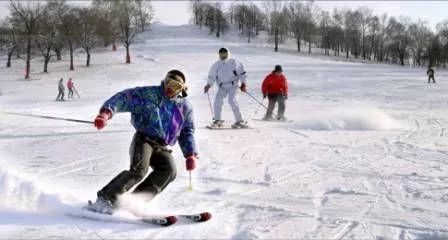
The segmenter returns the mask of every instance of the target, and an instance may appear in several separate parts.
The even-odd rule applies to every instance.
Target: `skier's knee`
[[[174,181],[177,175],[177,170],[175,166],[171,165],[170,166],[167,170],[167,174],[170,182]]]
[[[238,103],[237,103],[236,99],[233,99],[229,98],[228,101],[229,105],[231,105],[233,107],[238,107]]]
[[[133,176],[134,174],[134,178],[138,181],[142,180],[146,175],[147,173],[147,169],[145,168],[131,168],[130,171]]]

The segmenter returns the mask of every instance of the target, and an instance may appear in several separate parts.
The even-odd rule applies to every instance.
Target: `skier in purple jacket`
[[[115,113],[122,112],[131,112],[131,123],[136,130],[130,148],[130,169],[121,172],[97,193],[97,200],[85,207],[89,210],[102,213],[112,214],[118,203],[118,196],[128,191],[135,186],[133,193],[142,193],[152,197],[164,190],[176,177],[176,168],[174,159],[167,145],[173,145],[178,141],[186,161],[186,171],[193,171],[198,153],[195,143],[194,135],[193,110],[191,105],[185,97],[187,96],[184,74],[178,70],[170,70],[159,86],[138,87],[124,90],[114,95],[103,104],[94,123],[96,128],[100,130],[106,126],[106,121],[112,118]],[[145,179],[150,166],[153,170]]]

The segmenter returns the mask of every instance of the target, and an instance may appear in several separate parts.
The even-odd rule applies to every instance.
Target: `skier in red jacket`
[[[69,78],[68,82],[67,83],[67,87],[69,91],[68,96],[68,98],[73,98],[74,90],[73,92],[74,86],[74,84],[72,78]]]
[[[288,95],[288,87],[287,80],[285,76],[282,72],[282,68],[280,65],[276,65],[274,70],[270,74],[266,76],[263,82],[262,87],[263,98],[268,97],[269,102],[268,107],[266,114],[262,120],[273,120],[272,114],[276,104],[278,101],[278,107],[277,120],[287,120],[284,116],[285,108],[285,101]]]

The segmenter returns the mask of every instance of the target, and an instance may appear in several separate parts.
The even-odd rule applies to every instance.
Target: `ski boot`
[[[280,116],[276,119],[279,121],[287,121],[287,118],[283,116]]]
[[[243,121],[238,121],[231,125],[232,128],[247,128],[249,127],[247,122]]]
[[[212,124],[208,126],[211,128],[219,128],[224,127],[224,120],[214,120]]]
[[[261,119],[265,121],[271,121],[275,119],[271,116],[266,116],[268,115],[265,116]]]
[[[101,196],[100,195],[94,203],[89,200],[88,203],[88,205],[83,208],[85,209],[94,212],[104,214],[112,215],[116,207],[111,201]]]

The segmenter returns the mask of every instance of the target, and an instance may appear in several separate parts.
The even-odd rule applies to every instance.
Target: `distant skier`
[[[276,104],[278,101],[278,107],[277,120],[286,120],[284,116],[285,108],[285,101],[288,95],[288,87],[287,80],[283,72],[281,65],[276,65],[274,69],[270,74],[266,76],[262,84],[262,90],[263,98],[268,97],[269,102],[267,111],[263,119],[264,120],[273,120],[272,114]]]
[[[68,82],[67,83],[67,89],[69,90],[68,97],[69,98],[73,98],[74,90],[73,92],[74,88],[74,84],[72,80],[72,78],[69,78]]]
[[[58,94],[56,100],[57,101],[65,101],[64,98],[65,87],[64,86],[63,79],[62,77],[59,81],[58,86]]]
[[[232,126],[232,128],[247,128],[248,126],[246,121],[244,121],[237,100],[238,87],[242,92],[246,92],[246,73],[243,64],[233,58],[229,58],[229,51],[225,48],[221,48],[219,51],[219,60],[213,64],[209,72],[207,83],[203,89],[206,94],[216,81],[218,88],[214,103],[214,120],[210,127],[222,127],[224,122],[221,116],[224,98],[228,96],[228,100],[235,118],[235,122]]]
[[[430,66],[429,66],[427,71],[428,79],[428,83],[430,83],[431,78],[434,84],[435,82],[436,84],[434,76],[435,73],[432,67]]]
[[[99,130],[105,127],[106,121],[112,118],[115,113],[122,112],[131,112],[131,123],[136,130],[130,148],[130,169],[123,171],[97,193],[97,198],[96,202],[86,207],[88,210],[104,213],[111,214],[117,206],[117,197],[130,190],[133,186],[137,185],[133,193],[142,193],[152,197],[164,190],[176,177],[176,170],[175,161],[167,145],[174,145],[178,141],[186,161],[186,171],[193,171],[198,153],[196,148],[194,136],[193,111],[191,104],[184,98],[187,97],[184,74],[178,70],[170,70],[159,86],[136,87],[119,92],[106,101],[100,109],[100,113],[95,119],[94,125]],[[153,170],[145,179],[150,166]]]

